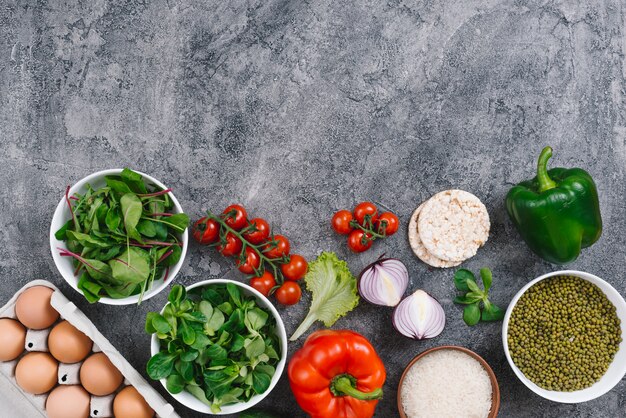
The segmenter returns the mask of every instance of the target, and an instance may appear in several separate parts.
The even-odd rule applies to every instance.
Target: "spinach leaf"
[[[143,249],[136,247],[130,247],[123,253],[120,256],[109,261],[109,265],[112,272],[112,276],[119,282],[132,283],[136,284],[147,280],[150,274],[149,254]]]
[[[123,195],[120,201],[122,212],[122,216],[124,224],[124,227],[128,236],[142,243],[142,239],[139,233],[136,229],[136,227],[141,217],[143,211],[143,207],[140,199],[134,193],[128,193]]]
[[[146,194],[147,190],[141,175],[127,168],[124,168],[121,174],[121,179],[133,192],[137,193]]]
[[[127,184],[120,180],[119,176],[106,176],[105,179],[107,185],[110,189],[115,191],[121,194],[132,193],[132,191]]]

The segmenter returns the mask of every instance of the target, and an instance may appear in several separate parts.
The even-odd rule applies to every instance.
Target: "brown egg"
[[[76,328],[67,321],[62,321],[53,328],[48,337],[48,347],[51,354],[59,361],[65,363],[75,363],[83,360],[88,355],[92,348],[93,344],[90,338]]]
[[[149,406],[141,394],[132,386],[127,386],[118,393],[114,399],[113,408],[114,417],[119,418],[152,418],[156,412]]]
[[[96,353],[87,358],[80,368],[80,381],[84,388],[90,393],[97,396],[105,396],[114,392],[121,384],[123,380],[123,376],[115,366],[110,361],[106,355],[102,353]]]
[[[22,324],[15,320],[8,318],[0,318],[0,361],[11,361],[18,357],[25,350],[25,342],[26,330]]]
[[[55,388],[49,395],[46,401],[46,411],[48,418],[89,418],[90,414],[90,404],[91,396],[79,385],[62,385]]]
[[[50,302],[53,289],[43,286],[34,286],[24,291],[17,299],[15,307],[15,312],[18,320],[26,327],[37,330],[48,328],[59,318],[59,313],[51,306]]]
[[[15,372],[15,377],[18,384],[25,392],[33,394],[42,394],[51,390],[57,382],[58,378],[58,363],[49,353],[39,352],[31,352],[22,357],[17,364]]]

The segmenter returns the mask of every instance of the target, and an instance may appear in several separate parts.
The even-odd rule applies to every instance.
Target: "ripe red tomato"
[[[280,258],[284,255],[288,255],[290,250],[290,244],[288,240],[285,236],[277,234],[273,237],[276,242],[276,246],[272,247],[273,246],[269,243],[263,247],[263,251],[266,256],[271,259]]]
[[[221,252],[226,257],[232,256],[240,253],[242,248],[242,244],[241,240],[230,232],[228,232],[225,237],[227,243],[224,245],[221,244],[217,246],[217,250]]]
[[[219,224],[215,221],[206,217],[202,217],[194,223],[193,228],[193,236],[198,243],[206,245],[213,243],[217,241],[219,237],[220,228]]]
[[[264,219],[260,218],[254,218],[248,222],[255,225],[256,230],[247,232],[242,235],[249,243],[257,245],[268,239],[270,232],[270,227],[268,223]]]
[[[236,204],[228,206],[222,213],[226,224],[230,227],[238,231],[242,229],[247,226],[247,214],[245,209],[243,206]]]
[[[344,235],[349,234],[353,229],[350,223],[353,219],[353,216],[351,212],[347,210],[340,210],[334,214],[332,218],[331,223],[333,230],[338,233]]]
[[[307,273],[308,264],[305,258],[300,255],[295,254],[290,256],[290,262],[281,265],[281,270],[285,278],[289,280],[296,281],[301,279]]]
[[[365,219],[368,214],[372,222],[376,221],[378,217],[377,207],[371,202],[360,202],[355,208],[353,212],[356,220],[360,225],[365,226]]]
[[[246,247],[245,252],[246,261],[243,264],[238,258],[237,262],[238,270],[246,274],[252,274],[259,268],[261,261],[259,254],[254,249],[250,247]]]
[[[379,217],[377,221],[377,233],[382,234],[389,236],[394,234],[398,229],[399,221],[398,217],[394,214],[390,212],[383,212]]]
[[[265,296],[268,296],[271,290],[276,284],[274,277],[270,272],[266,271],[259,277],[255,277],[250,280],[250,285],[255,289]]]
[[[290,281],[286,281],[279,287],[275,294],[276,298],[278,302],[284,305],[291,305],[296,304],[300,300],[301,296],[301,291],[300,287],[296,282]]]
[[[363,230],[358,229],[351,232],[348,237],[348,247],[353,251],[357,253],[364,252],[372,246],[371,234],[366,234]]]

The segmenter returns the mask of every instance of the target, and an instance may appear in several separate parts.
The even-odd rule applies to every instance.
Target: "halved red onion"
[[[381,258],[367,267],[360,273],[358,285],[360,295],[369,302],[375,304],[385,306],[396,306],[400,301],[408,286],[409,280],[408,272],[406,267],[400,260],[391,258]]]
[[[416,292],[402,300],[395,309],[393,315],[393,324],[396,330],[407,337],[418,340],[433,338],[440,334],[444,328],[445,324],[445,313],[439,302],[423,290],[417,290]]]

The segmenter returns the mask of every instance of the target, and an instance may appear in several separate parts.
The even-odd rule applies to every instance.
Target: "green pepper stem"
[[[552,149],[550,146],[546,146],[542,151],[538,159],[537,168],[537,178],[539,185],[539,192],[541,193],[545,191],[556,187],[558,185],[548,176],[547,164],[552,155]]]
[[[331,382],[331,392],[337,396],[350,396],[356,399],[367,401],[368,400],[374,400],[382,398],[383,394],[381,387],[369,392],[363,392],[355,388],[356,380],[351,376],[343,374],[335,377]]]

